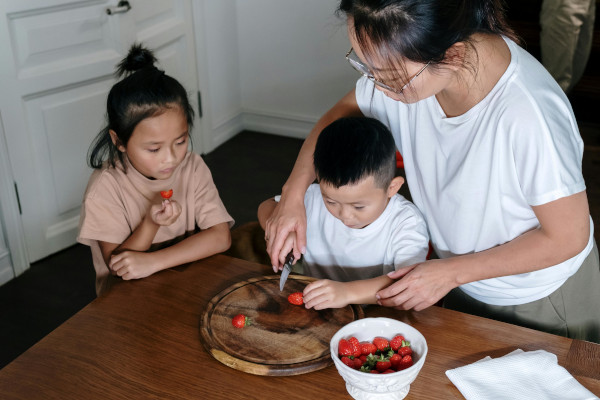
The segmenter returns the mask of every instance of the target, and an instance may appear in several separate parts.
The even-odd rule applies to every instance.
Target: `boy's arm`
[[[134,279],[143,278],[161,270],[198,260],[227,250],[231,244],[231,235],[228,222],[223,222],[193,235],[171,246],[152,252],[124,251],[113,256],[110,260],[109,268],[124,279]]]
[[[374,304],[378,302],[375,296],[378,291],[388,286],[394,281],[386,275],[375,278],[345,282],[339,282],[325,279],[316,281],[308,284],[303,293],[306,308],[313,308],[317,310],[329,308],[342,308],[349,304]]]
[[[275,198],[271,198],[264,201],[259,205],[257,213],[258,220],[261,227],[265,230],[267,220],[271,217],[278,203],[273,199]]]

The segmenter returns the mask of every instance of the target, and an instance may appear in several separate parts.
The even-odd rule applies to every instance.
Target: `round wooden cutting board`
[[[301,374],[324,368],[332,363],[329,350],[330,339],[341,327],[364,316],[361,307],[355,305],[337,309],[316,310],[290,304],[287,300],[288,295],[294,292],[301,292],[314,278],[297,275],[290,275],[283,291],[279,291],[279,274],[250,279],[231,286],[212,298],[202,316],[200,322],[200,337],[205,348],[218,360],[228,366],[251,374],[284,376]],[[231,322],[233,317],[241,313],[250,318],[251,325],[241,328],[234,328]]]

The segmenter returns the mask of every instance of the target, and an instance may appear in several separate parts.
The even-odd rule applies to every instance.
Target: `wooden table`
[[[349,399],[344,382],[333,365],[318,371],[296,376],[274,377],[251,375],[228,367],[215,360],[203,347],[199,338],[199,318],[210,299],[222,290],[239,281],[262,275],[271,275],[272,271],[264,266],[224,256],[216,256],[190,265],[168,270],[142,280],[118,283],[107,295],[98,298],[0,371],[0,398],[5,399],[126,399]],[[525,350],[544,349],[557,355],[559,362],[589,390],[600,396],[600,345],[565,338],[440,308],[435,306],[420,312],[405,312],[373,306],[366,308],[366,317],[384,316],[398,319],[410,324],[422,332],[428,342],[429,352],[423,369],[412,386],[406,399],[464,399],[445,374],[446,370],[471,363],[487,356],[498,357],[518,348]]]

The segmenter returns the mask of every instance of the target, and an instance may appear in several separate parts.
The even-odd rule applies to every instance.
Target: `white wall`
[[[343,58],[349,47],[344,21],[334,14],[339,0],[205,0],[198,3],[194,2],[200,88],[203,94],[203,128],[207,137],[204,148],[210,151],[243,129],[248,129],[289,136],[304,138],[322,114],[354,86],[358,75]]]

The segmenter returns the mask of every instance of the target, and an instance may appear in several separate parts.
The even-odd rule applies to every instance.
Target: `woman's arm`
[[[539,228],[529,231],[506,243],[481,252],[439,260],[432,260],[396,271],[388,275],[397,281],[388,287],[378,292],[379,304],[407,309],[421,310],[435,303],[452,289],[466,283],[492,278],[530,272],[558,264],[580,253],[589,241],[589,207],[585,191],[532,208],[540,224]]]
[[[362,116],[355,97],[355,89],[348,93],[326,113],[322,116],[304,142],[291,173],[283,187],[280,200],[266,224],[266,237],[270,239],[267,243],[267,250],[274,268],[282,266],[287,255],[281,251],[284,241],[290,232],[295,231],[297,235],[297,241],[294,246],[294,256],[297,261],[306,248],[306,219],[304,205],[304,196],[308,187],[315,179],[315,175],[313,163],[313,155],[316,142],[321,131],[332,122],[340,118],[350,116]]]

